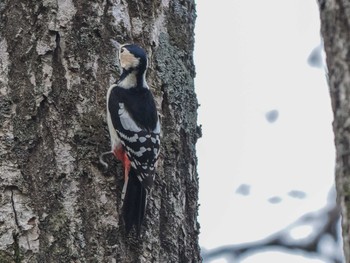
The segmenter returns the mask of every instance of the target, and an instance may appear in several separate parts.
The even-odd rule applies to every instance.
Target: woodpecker
[[[121,68],[121,76],[114,84],[109,87],[106,98],[107,100],[107,120],[111,143],[111,151],[104,153],[99,157],[102,164],[107,165],[102,159],[103,154],[113,153],[117,159],[122,162],[124,169],[124,184],[122,194],[123,205],[122,209],[126,231],[128,234],[134,225],[138,234],[139,235],[146,208],[146,199],[155,178],[155,168],[160,149],[160,123],[158,114],[153,96],[147,84],[145,77],[148,63],[146,52],[140,47],[134,44],[125,44],[120,47],[119,52],[119,60]]]

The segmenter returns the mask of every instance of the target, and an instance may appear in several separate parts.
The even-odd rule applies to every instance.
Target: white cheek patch
[[[127,69],[132,68],[136,68],[139,64],[140,59],[135,57],[135,56],[130,53],[127,49],[123,49],[125,50],[121,53],[120,54],[120,61],[121,67],[127,70]]]

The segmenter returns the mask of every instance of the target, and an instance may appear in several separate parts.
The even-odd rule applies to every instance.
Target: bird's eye
[[[123,53],[124,52],[124,48],[123,47],[120,51],[120,53]]]

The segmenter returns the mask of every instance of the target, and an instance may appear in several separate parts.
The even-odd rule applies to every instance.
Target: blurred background
[[[200,200],[199,219],[201,226],[200,242],[204,262],[221,263],[231,262],[248,263],[268,262],[299,263],[344,263],[340,233],[339,212],[335,203],[336,194],[334,188],[335,153],[332,128],[332,113],[327,83],[320,29],[317,0],[230,0],[202,1],[197,0],[197,10],[195,61],[197,74],[196,89],[200,106],[198,123],[202,125],[203,137],[197,142],[198,167],[200,182]]]

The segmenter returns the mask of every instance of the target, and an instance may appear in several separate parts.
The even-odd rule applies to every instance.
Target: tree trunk
[[[350,0],[318,0],[321,20],[321,30],[324,41],[325,50],[327,58],[327,63],[330,92],[334,116],[333,128],[335,136],[336,156],[336,185],[338,196],[338,201],[341,206],[343,239],[346,262],[350,262]]]
[[[194,0],[142,0],[41,0],[35,1],[15,0],[1,0],[0,7],[0,202],[0,262],[200,262],[198,239],[199,227],[197,222],[198,182],[196,167],[195,143],[200,134],[196,124],[198,106],[194,90],[194,73],[193,57],[195,10]],[[110,149],[106,118],[106,91],[119,75],[117,55],[117,43],[139,43],[148,52],[149,60],[148,80],[162,116],[162,146],[155,184],[149,198],[145,222],[142,228],[140,241],[135,235],[125,235],[120,213],[122,180],[122,167],[112,157],[108,158],[109,167],[106,171],[98,162],[99,153]]]

